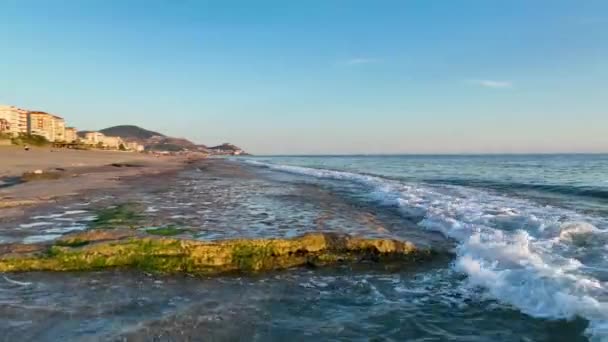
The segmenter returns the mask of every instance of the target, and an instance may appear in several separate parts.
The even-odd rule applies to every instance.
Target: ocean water
[[[122,270],[75,273],[43,273],[0,274],[0,341],[149,341],[286,341],[491,341],[608,341],[608,196],[608,155],[550,155],[546,156],[399,156],[257,157],[202,161],[163,182],[145,181],[121,193],[92,192],[58,205],[34,209],[21,221],[0,221],[0,242],[32,243],[51,241],[63,235],[89,229],[98,209],[126,202],[138,204],[144,217],[141,228],[174,225],[190,228],[187,238],[209,240],[242,237],[290,237],[312,231],[332,231],[361,235],[397,238],[452,251],[453,256],[418,265],[406,265],[401,269],[384,269],[382,265],[359,268],[296,269],[257,275],[230,275],[206,278],[152,275]]]
[[[324,182],[350,196],[355,196],[376,205],[379,210],[394,211],[411,224],[407,229],[439,232],[455,242],[455,260],[429,280],[423,288],[431,293],[437,282],[447,284],[447,292],[468,300],[455,305],[455,311],[486,300],[496,303],[497,308],[510,308],[530,318],[548,322],[561,322],[562,336],[569,331],[576,337],[580,320],[584,321],[585,329],[579,334],[593,341],[608,341],[608,155],[477,155],[473,156],[349,156],[255,157],[240,162],[274,171],[307,177],[309,182]],[[492,310],[488,308],[487,320],[494,320]],[[480,318],[480,331],[489,325]],[[514,336],[523,336],[521,331],[513,331]],[[415,287],[404,291],[420,291]],[[523,319],[514,315],[512,319]]]

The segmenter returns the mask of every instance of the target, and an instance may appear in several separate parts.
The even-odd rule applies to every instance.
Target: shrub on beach
[[[45,146],[50,144],[50,141],[45,138],[45,137],[37,135],[26,134],[22,134],[17,137],[12,139],[12,143],[15,145],[22,145],[41,146]]]

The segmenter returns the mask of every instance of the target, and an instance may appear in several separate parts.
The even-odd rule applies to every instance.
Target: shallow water
[[[246,161],[202,163],[158,187],[139,186],[135,191],[114,195],[91,194],[75,202],[34,212],[26,221],[0,223],[0,236],[7,242],[51,240],[66,233],[88,228],[97,209],[126,202],[138,203],[145,215],[144,226],[178,225],[190,228],[198,239],[221,239],[233,237],[288,237],[314,230],[408,239],[417,243],[455,251],[456,258],[396,271],[344,268],[288,271],[260,276],[205,278],[147,276],[141,273],[111,271],[94,273],[58,274],[36,273],[0,276],[1,333],[7,339],[46,341],[61,340],[265,340],[336,340],[489,341],[579,341],[603,339],[605,284],[603,231],[607,228],[602,197],[587,196],[584,201],[555,199],[556,193],[501,192],[496,187],[468,186],[429,181],[433,167],[448,175],[448,163],[458,169],[471,161],[424,160],[332,157],[320,158],[257,158]],[[581,186],[605,186],[587,174]],[[477,165],[480,173],[492,178],[499,167],[490,166],[490,172]],[[476,163],[492,165],[497,161],[480,160]],[[463,178],[475,176],[469,170]],[[413,175],[423,169],[427,174]]]
[[[110,341],[131,340],[278,340],[293,339],[306,341],[323,340],[400,340],[417,341],[442,340],[465,341],[584,341],[581,335],[586,326],[585,321],[555,322],[534,319],[489,299],[480,298],[475,290],[465,291],[457,284],[464,280],[442,265],[425,265],[425,267],[390,273],[379,271],[354,272],[348,269],[296,270],[261,276],[241,277],[224,277],[204,279],[181,277],[150,277],[139,273],[115,272],[50,274],[38,273],[15,275],[0,279],[0,309],[3,319],[0,324],[4,340],[39,341],[72,340],[77,341],[106,340]]]

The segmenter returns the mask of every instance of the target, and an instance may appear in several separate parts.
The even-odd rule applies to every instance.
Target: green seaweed
[[[156,228],[148,229],[145,230],[147,234],[162,236],[173,236],[181,234],[188,232],[188,230],[184,229],[177,228],[176,226],[170,225],[169,226]]]
[[[82,240],[78,239],[74,239],[72,240],[60,240],[55,243],[56,246],[65,247],[73,247],[71,248],[81,247],[86,245],[89,244],[89,241]]]
[[[96,218],[92,223],[92,228],[113,228],[126,227],[134,229],[139,225],[143,218],[143,216],[139,213],[135,204],[128,203],[122,204],[112,207],[101,209],[96,212]]]
[[[45,269],[73,271],[81,271],[101,269],[111,267],[132,267],[149,273],[167,273],[184,272],[189,271],[191,262],[184,254],[178,241],[166,242],[150,239],[133,239],[127,242],[118,244],[108,244],[106,248],[100,249],[93,252],[82,249],[76,249],[72,246],[66,246],[62,243],[52,245],[40,259],[31,259],[15,260],[16,264],[26,270],[35,266],[45,265]]]
[[[264,268],[272,255],[274,254],[274,250],[270,244],[261,245],[261,246],[245,243],[234,245],[232,252],[232,260],[239,270],[246,271],[255,271]]]
[[[329,233],[317,233],[290,239],[241,239],[218,241],[204,241],[138,236],[117,240],[97,242],[75,235],[69,240],[59,241],[41,253],[37,252],[25,252],[20,255],[10,254],[0,258],[0,272],[47,271],[83,271],[110,268],[132,268],[147,272],[164,274],[179,273],[206,275],[228,272],[241,272],[245,273],[284,269],[299,266],[321,266],[346,262],[357,264],[374,263],[394,263],[401,266],[406,261],[421,261],[433,256],[433,251],[419,250],[409,243],[390,240],[357,238]]]

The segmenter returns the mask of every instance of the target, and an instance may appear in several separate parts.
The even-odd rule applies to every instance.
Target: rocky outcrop
[[[0,249],[0,272],[47,271],[82,271],[109,268],[133,268],[148,272],[165,273],[184,273],[198,275],[207,275],[231,272],[257,272],[284,269],[301,266],[321,266],[348,263],[353,264],[387,262],[405,263],[429,258],[436,254],[432,250],[416,248],[412,243],[388,239],[363,238],[333,233],[313,233],[290,239],[240,239],[217,241],[184,240],[152,236],[145,233],[121,230],[106,230],[100,229],[67,236],[52,245],[43,248],[19,245],[12,245]]]
[[[207,149],[211,154],[220,155],[248,155],[246,152],[239,147],[235,145],[228,143],[224,143],[224,144],[212,147],[207,148]]]

